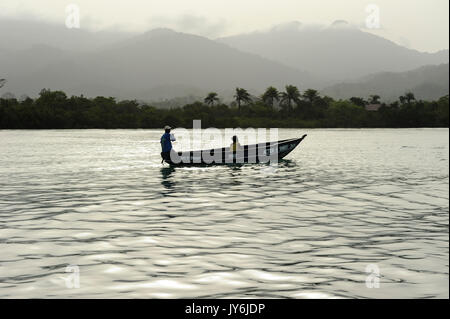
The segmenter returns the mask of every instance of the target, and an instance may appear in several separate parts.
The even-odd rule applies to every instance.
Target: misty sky
[[[144,31],[157,27],[168,27],[176,30],[203,35],[212,38],[263,29],[278,24],[296,20],[306,24],[329,24],[336,20],[344,20],[359,26],[364,26],[367,15],[365,9],[368,4],[376,4],[380,9],[381,29],[369,31],[389,39],[404,46],[422,51],[432,52],[449,48],[449,0],[376,0],[372,1],[356,0],[205,0],[128,0],[124,1],[102,0],[74,0],[70,1],[60,0],[0,0],[0,17],[35,19],[64,24],[66,18],[65,7],[71,3],[77,4],[81,12],[81,28],[98,30],[108,28],[132,31]]]

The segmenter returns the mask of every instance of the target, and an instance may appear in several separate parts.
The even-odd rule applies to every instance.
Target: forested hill
[[[274,87],[269,87],[261,98],[252,97],[245,89],[240,88],[236,89],[236,101],[229,105],[221,103],[216,93],[212,92],[203,100],[173,109],[161,109],[132,100],[117,101],[110,97],[98,97],[90,99],[82,96],[69,97],[62,91],[42,90],[38,98],[34,99],[28,98],[19,101],[12,97],[0,99],[0,129],[73,129],[96,128],[160,128],[166,125],[188,128],[192,126],[192,119],[202,119],[202,127],[215,127],[219,128],[236,127],[275,127],[298,128],[309,127],[313,128],[326,127],[351,128],[374,127],[449,127],[449,99],[448,95],[434,101],[417,101],[412,93],[407,93],[391,104],[380,104],[380,96],[372,95],[369,100],[356,97],[346,100],[335,100],[331,98],[319,96],[317,90],[307,90],[301,94],[295,86],[286,86],[286,92],[278,92]]]
[[[385,100],[394,101],[403,93],[409,91],[414,92],[416,98],[419,99],[429,100],[449,94],[449,63],[445,64],[424,66],[407,72],[384,72],[371,75],[352,82],[337,84],[320,91],[324,94],[332,96],[335,98],[349,98],[353,96],[368,96],[372,94],[381,94]]]

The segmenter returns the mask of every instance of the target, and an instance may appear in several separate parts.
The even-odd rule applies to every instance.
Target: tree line
[[[408,92],[399,97],[397,101],[388,104],[380,102],[380,96],[374,94],[367,99],[359,97],[353,97],[347,100],[336,100],[327,96],[321,96],[317,90],[307,89],[302,94],[296,86],[288,85],[281,93],[274,87],[270,87],[259,97],[252,96],[246,89],[236,88],[233,102],[229,105],[221,102],[216,92],[211,92],[201,101],[170,109],[163,109],[133,100],[118,101],[112,97],[103,97],[87,98],[82,95],[68,97],[64,92],[43,89],[35,100],[28,97],[19,99],[9,96],[0,99],[0,129],[69,129],[102,128],[108,129],[119,128],[161,128],[166,126],[191,128],[193,119],[202,119],[202,127],[243,127],[316,128],[362,128],[449,127],[449,99],[448,95],[434,101],[416,100],[413,93]],[[368,104],[380,104],[377,112],[365,109]]]

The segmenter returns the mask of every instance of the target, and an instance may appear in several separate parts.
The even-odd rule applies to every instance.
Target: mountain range
[[[293,22],[273,28],[267,31],[234,36],[218,39],[220,41],[245,52],[257,54],[292,67],[307,71],[325,81],[336,82],[351,80],[374,73],[383,72],[401,72],[411,70],[422,66],[445,63],[449,61],[449,51],[445,50],[434,53],[425,53],[403,47],[393,42],[362,30],[343,21],[337,21],[329,26],[305,26],[298,22]]]
[[[337,84],[326,88],[321,91],[322,94],[338,98],[347,99],[358,96],[368,97],[371,95],[378,95],[382,92],[383,101],[390,102],[397,100],[402,95],[408,92],[414,92],[416,99],[430,100],[438,98],[449,94],[449,63],[445,64],[424,66],[410,71],[402,72],[383,72],[364,77],[357,81]]]
[[[8,80],[2,91],[36,96],[42,88],[59,89],[71,94],[90,96],[104,95],[120,98],[154,101],[190,95],[203,96],[210,91],[214,91],[231,100],[234,87],[244,87],[254,94],[260,94],[269,84],[281,89],[288,84],[296,85],[301,89],[316,88],[335,98],[349,95],[363,96],[374,90],[381,96],[392,96],[407,88],[419,90],[424,97],[434,98],[448,91],[448,50],[435,53],[425,53],[405,48],[384,39],[341,22],[325,27],[312,27],[291,23],[264,31],[218,39],[212,39],[166,29],[157,29],[141,34],[133,34],[114,31],[92,32],[33,22],[4,21],[0,20],[0,77]],[[415,83],[410,82],[412,75],[396,76],[391,74],[414,70]],[[389,86],[378,85],[383,77],[393,78]],[[447,81],[442,80],[446,71]]]

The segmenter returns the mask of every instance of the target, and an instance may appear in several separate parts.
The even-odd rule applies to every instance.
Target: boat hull
[[[281,140],[276,142],[262,143],[242,146],[237,152],[231,152],[229,148],[222,148],[198,151],[180,152],[175,152],[171,153],[170,160],[166,158],[165,162],[172,166],[192,166],[215,165],[229,165],[238,164],[261,163],[272,163],[282,159],[295,149],[304,139],[308,135],[304,135],[303,137],[296,139]]]

